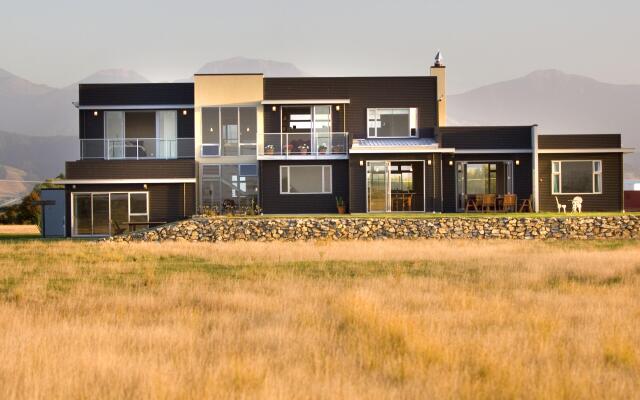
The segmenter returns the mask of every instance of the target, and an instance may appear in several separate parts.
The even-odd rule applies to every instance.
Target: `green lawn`
[[[631,213],[613,212],[584,212],[580,214],[547,212],[539,213],[511,213],[499,212],[483,213],[479,212],[461,213],[427,213],[417,212],[415,213],[373,213],[333,214],[268,214],[257,216],[220,216],[226,218],[326,218],[417,218],[424,219],[448,217],[449,218],[540,218],[583,217],[628,216],[640,216],[638,212]]]

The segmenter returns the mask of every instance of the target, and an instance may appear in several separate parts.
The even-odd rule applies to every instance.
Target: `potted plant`
[[[332,153],[340,154],[345,152],[345,148],[344,145],[333,145],[332,148]]]
[[[266,145],[265,148],[265,155],[274,155],[275,153],[275,146],[273,145]]]
[[[306,143],[299,146],[298,147],[298,152],[303,155],[305,155],[309,153],[309,147]]]
[[[343,199],[341,196],[337,196],[336,199],[336,203],[337,209],[339,214],[345,214],[346,212],[346,207]]]
[[[319,145],[318,149],[318,153],[320,154],[324,154],[326,153],[328,148],[326,144],[322,143],[324,144]]]

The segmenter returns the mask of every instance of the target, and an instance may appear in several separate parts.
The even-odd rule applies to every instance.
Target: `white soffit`
[[[350,104],[350,99],[296,99],[292,100],[263,100],[262,103],[264,105],[306,105],[329,104]]]

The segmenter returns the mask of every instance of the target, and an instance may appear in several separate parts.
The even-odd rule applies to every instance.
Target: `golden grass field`
[[[391,241],[367,242],[177,244],[119,244],[73,241],[0,241],[0,398],[109,398],[312,398],[325,399],[426,398],[538,398],[543,399],[640,398],[640,242]]]

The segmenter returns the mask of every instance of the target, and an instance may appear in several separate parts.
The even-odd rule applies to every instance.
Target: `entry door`
[[[388,186],[387,162],[383,161],[367,162],[367,177],[368,199],[368,212],[387,212],[389,203],[388,194],[389,193]]]
[[[66,234],[66,204],[65,189],[43,189],[41,192],[41,200],[56,202],[54,204],[43,206],[44,215],[41,221],[42,225],[43,235],[45,237],[64,237]]]

